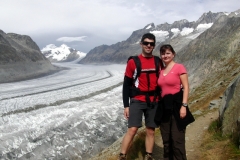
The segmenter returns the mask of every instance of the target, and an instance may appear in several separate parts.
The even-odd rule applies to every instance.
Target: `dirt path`
[[[218,110],[216,110],[210,112],[195,119],[195,120],[192,124],[188,125],[186,132],[186,146],[187,156],[188,160],[199,160],[199,157],[201,154],[198,149],[200,147],[202,140],[204,132],[208,129],[209,124],[218,118]],[[117,159],[117,155],[119,154],[121,141],[122,141],[122,137],[114,143],[99,154],[89,159],[90,160],[113,160]],[[163,154],[163,148],[161,136],[158,129],[156,130],[155,139],[155,143],[153,153],[153,157],[157,160],[162,160]],[[140,155],[141,156],[137,159],[134,160],[142,160],[142,156]],[[138,131],[145,132],[143,128]]]
[[[218,110],[215,110],[197,118],[196,119],[193,123],[188,126],[186,132],[186,146],[187,156],[188,160],[198,160],[201,153],[199,152],[198,148],[200,148],[201,143],[203,134],[206,130],[211,122],[217,119],[218,117]],[[162,140],[160,135],[158,133],[155,138],[155,144],[154,148],[153,155],[156,160],[158,160],[162,158],[163,150]]]
[[[200,159],[198,158],[201,153],[199,152],[198,147],[199,149],[202,141],[202,139],[203,133],[207,130],[212,121],[216,120],[217,119],[219,115],[218,110],[214,110],[216,111],[208,113],[207,114],[198,118],[197,119],[194,123],[187,128],[186,137],[186,144],[187,156],[189,160],[196,160]]]

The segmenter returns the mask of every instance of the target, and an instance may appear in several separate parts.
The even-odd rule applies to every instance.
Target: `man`
[[[157,94],[161,93],[157,88],[158,71],[161,65],[160,60],[158,57],[152,55],[152,52],[155,46],[155,37],[152,33],[147,33],[142,36],[140,44],[142,48],[142,53],[136,57],[140,60],[141,68],[141,73],[137,73],[137,66],[135,58],[129,59],[126,67],[124,80],[123,87],[123,96],[124,112],[124,116],[128,121],[128,129],[122,141],[121,150],[118,160],[126,160],[127,155],[127,151],[134,137],[138,130],[142,125],[142,116],[144,115],[145,120],[146,132],[146,136],[145,143],[146,151],[145,160],[153,160],[152,155],[153,148],[154,144],[154,133],[157,126],[154,121],[154,118],[157,106]],[[129,103],[129,98],[131,98],[130,101],[130,106]]]

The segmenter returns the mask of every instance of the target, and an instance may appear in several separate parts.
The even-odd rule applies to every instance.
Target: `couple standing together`
[[[138,56],[133,57],[129,59],[126,67],[123,88],[124,117],[128,120],[128,128],[127,132],[123,138],[121,146],[121,150],[119,155],[118,160],[127,160],[127,151],[134,137],[138,130],[142,125],[142,116],[144,115],[146,130],[145,148],[146,148],[145,160],[153,160],[152,154],[154,143],[154,136],[155,128],[161,127],[160,128],[164,149],[164,154],[163,156],[164,160],[186,160],[185,139],[185,133],[186,125],[194,120],[193,119],[189,123],[189,118],[187,119],[189,111],[187,103],[188,101],[189,88],[187,71],[183,65],[174,62],[175,52],[171,45],[162,45],[160,49],[160,60],[158,56],[153,56],[152,52],[155,46],[156,40],[154,35],[150,33],[147,33],[142,36],[140,44],[142,48],[142,53]],[[139,70],[139,65],[141,66],[141,70]],[[130,99],[130,105],[129,102],[129,97]]]

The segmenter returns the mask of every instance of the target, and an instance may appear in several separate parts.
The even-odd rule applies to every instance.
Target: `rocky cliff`
[[[223,96],[222,99],[221,107],[219,109],[219,119],[221,120],[222,126],[222,133],[225,135],[231,135],[238,136],[240,139],[239,135],[240,131],[240,101],[239,97],[240,93],[240,74],[228,87]]]
[[[0,30],[0,83],[8,82],[26,79],[31,78],[45,74],[56,70],[57,68],[53,66],[52,65],[41,53],[39,48],[35,42],[29,36],[16,34],[14,33],[9,33],[7,34]]]

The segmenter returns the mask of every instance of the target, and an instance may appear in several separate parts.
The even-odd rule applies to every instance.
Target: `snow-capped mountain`
[[[156,38],[156,44],[155,49],[153,52],[154,55],[159,55],[158,50],[163,43],[168,43],[174,46],[176,52],[179,52],[181,50],[191,42],[198,38],[201,34],[210,29],[214,24],[220,17],[235,17],[239,16],[239,10],[231,13],[222,12],[214,13],[210,11],[206,13],[202,14],[202,16],[196,21],[189,22],[188,20],[184,19],[175,22],[171,24],[166,23],[155,25],[152,23],[147,24],[144,28],[137,30],[132,33],[129,38],[124,41],[113,44],[109,46],[107,45],[103,45],[96,47],[89,51],[86,57],[78,63],[85,64],[90,64],[88,63],[97,64],[126,63],[129,56],[137,55],[141,53],[141,49],[139,45],[142,35],[149,32],[154,34]]]
[[[213,23],[209,23],[205,24],[199,24],[196,28],[190,27],[185,27],[181,29],[177,28],[171,28],[170,31],[158,30],[157,28],[153,28],[153,29],[154,30],[149,32],[152,33],[156,36],[156,42],[158,42],[160,43],[168,39],[169,38],[173,39],[174,38],[178,36],[178,35],[183,36],[189,36],[187,37],[193,39],[195,38],[203,32],[212,26]],[[151,24],[146,28],[152,28]],[[138,43],[141,41],[136,42]]]
[[[41,50],[41,51],[45,57],[49,59],[52,62],[67,62],[77,60],[79,61],[86,56],[86,53],[84,53],[69,47],[65,44],[63,44],[59,47],[58,47],[53,44],[49,44]]]

